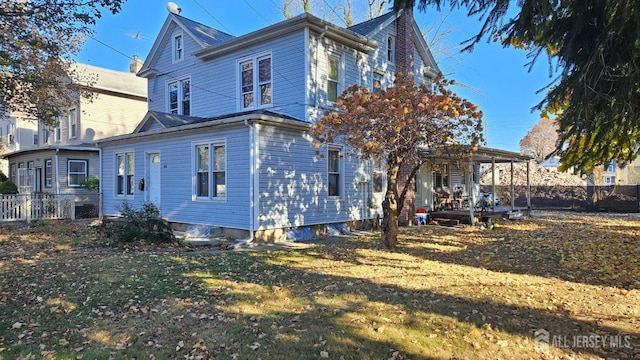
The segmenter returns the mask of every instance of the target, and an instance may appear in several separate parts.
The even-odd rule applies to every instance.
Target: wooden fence
[[[62,195],[38,193],[36,194],[30,194],[0,195],[0,222],[9,221],[30,221],[36,219],[76,219],[75,208],[75,195]]]

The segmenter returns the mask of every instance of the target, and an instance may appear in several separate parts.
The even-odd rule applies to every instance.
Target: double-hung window
[[[78,124],[77,113],[76,109],[71,109],[70,111],[69,109],[68,120],[68,135],[70,139],[76,138],[77,136],[78,128]]]
[[[271,54],[264,54],[253,58],[241,60],[239,64],[240,100],[240,109],[250,109],[266,107],[272,105],[272,67]]]
[[[377,193],[384,191],[384,186],[385,168],[381,160],[376,159],[373,163],[373,191]]]
[[[88,167],[88,162],[85,160],[68,160],[67,166],[68,178],[68,187],[80,187],[87,177]]]
[[[52,186],[52,159],[46,159],[45,161],[44,176],[44,187],[47,188],[51,188]]]
[[[341,60],[339,56],[331,55],[328,57],[327,90],[327,100],[331,102],[335,102],[340,94],[340,76]]]
[[[382,89],[383,77],[383,73],[379,71],[374,71],[373,73],[372,86],[372,92],[375,93],[380,92]]]
[[[177,62],[182,60],[183,58],[183,39],[182,34],[177,34],[179,35],[174,36],[173,43],[173,62]]]
[[[116,164],[117,168],[116,177],[116,195],[122,196],[134,194],[134,177],[135,169],[134,154],[131,152],[127,152],[125,153],[120,153],[116,154]]]
[[[194,166],[195,170],[194,199],[217,199],[226,197],[226,147],[224,142],[213,142],[195,145],[195,162]]]
[[[168,83],[168,94],[169,112],[173,114],[184,115],[190,115],[190,78],[185,78],[180,80],[174,81]]]
[[[395,38],[392,34],[387,37],[387,62],[391,63],[395,62]]]
[[[341,188],[341,169],[340,148],[328,148],[328,196],[332,196],[335,197],[340,196]]]

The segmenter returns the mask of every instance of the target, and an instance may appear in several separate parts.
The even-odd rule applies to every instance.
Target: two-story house
[[[57,126],[44,126],[37,120],[18,115],[6,117],[4,121],[2,139],[5,151],[2,156],[8,163],[8,176],[18,187],[20,193],[41,192],[59,194],[87,194],[86,190],[81,187],[82,182],[90,176],[99,176],[100,162],[99,149],[96,144],[97,140],[115,135],[129,133],[134,129],[138,121],[147,112],[146,83],[132,72],[122,72],[81,64],[74,64],[75,70],[82,80],[78,85],[91,95],[80,96],[76,104],[65,111],[66,115],[58,119]]]
[[[429,81],[439,70],[412,16],[409,20],[407,30],[413,32],[412,43],[398,46],[398,27],[400,14],[387,14],[349,28],[343,28],[306,13],[242,36],[235,37],[173,13],[169,14],[139,74],[148,80],[149,111],[132,133],[101,140],[103,209],[105,215],[117,215],[123,202],[139,208],[145,201],[155,203],[161,210],[162,216],[172,222],[220,227],[232,236],[265,239],[282,239],[286,229],[371,219],[381,215],[380,203],[384,194],[384,172],[380,165],[361,161],[338,143],[315,149],[307,132],[310,125],[327,111],[346,87],[355,84],[368,87],[373,91],[391,85],[398,60],[411,54],[414,77],[421,82]]]

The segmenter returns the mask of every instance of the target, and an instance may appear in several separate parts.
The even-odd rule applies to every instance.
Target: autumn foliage
[[[481,112],[477,106],[453,93],[449,88],[455,82],[439,77],[430,84],[418,84],[400,74],[396,74],[396,79],[393,86],[374,93],[363,87],[352,86],[344,91],[335,104],[336,110],[327,112],[311,129],[313,135],[318,141],[318,145],[325,143],[342,143],[364,160],[379,160],[386,165],[387,185],[383,207],[382,245],[389,248],[395,247],[397,236],[397,220],[406,194],[414,174],[425,161],[427,152],[434,149],[447,152],[460,153],[470,145],[475,146],[482,138]],[[408,181],[399,181],[400,168],[404,166],[410,166],[412,170]]]
[[[556,143],[558,138],[557,129],[557,125],[554,121],[547,119],[541,119],[520,141],[520,153],[531,156],[539,163],[543,162],[547,156],[551,154],[556,148]]]

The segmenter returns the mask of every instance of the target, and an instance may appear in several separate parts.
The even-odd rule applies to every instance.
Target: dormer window
[[[183,41],[182,34],[181,34],[174,36],[173,47],[173,53],[174,55],[173,60],[174,62],[181,61],[183,58]]]
[[[391,63],[395,62],[395,37],[391,35],[390,34],[387,38],[387,62]]]

